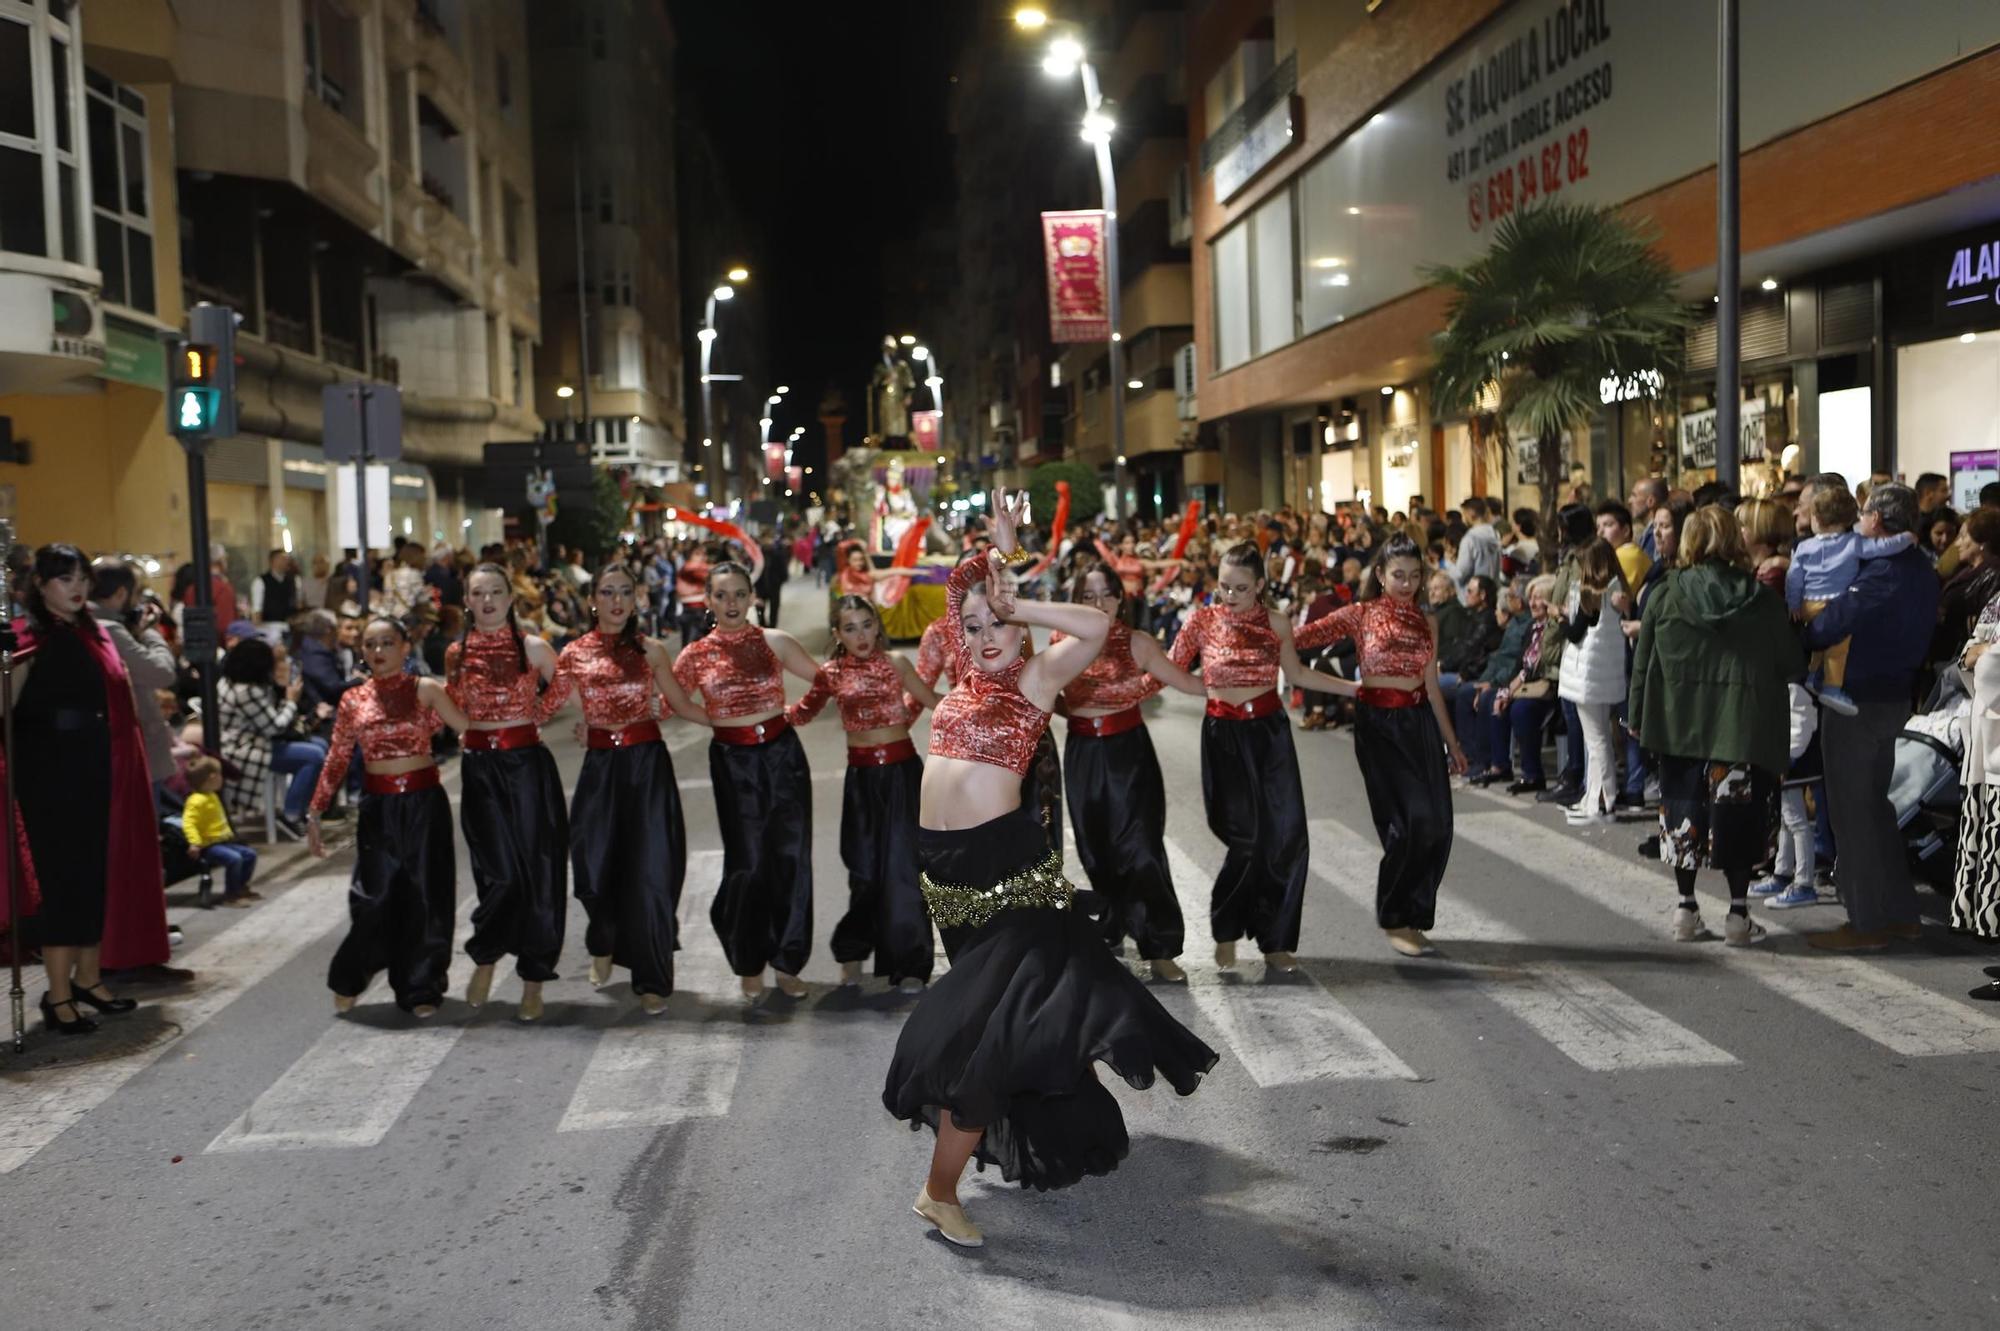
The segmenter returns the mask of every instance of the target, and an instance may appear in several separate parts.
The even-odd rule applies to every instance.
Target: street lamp
[[[750,278],[749,270],[741,266],[736,266],[729,269],[726,275],[728,281],[732,283],[740,283],[745,282]]]
[[[1080,74],[1086,104],[1080,136],[1093,147],[1107,224],[1105,254],[1110,332],[1109,355],[1110,404],[1114,456],[1118,458],[1114,489],[1114,516],[1123,517],[1125,486],[1125,390],[1114,386],[1127,383],[1122,340],[1122,297],[1120,277],[1118,208],[1115,174],[1109,145],[1117,124],[1101,93],[1097,73],[1080,39],[1066,33],[1052,40],[1042,67],[1049,76],[1064,80]],[[1048,26],[1048,15],[1038,8],[1024,7],[1014,12],[1017,27],[1034,32]]]
[[[702,419],[705,447],[712,446],[713,427],[712,358],[717,335],[717,303],[732,300],[735,294],[733,284],[749,281],[750,273],[746,267],[738,265],[727,269],[725,283],[714,287],[705,302],[703,323],[696,333],[700,347],[700,379],[702,398]]]

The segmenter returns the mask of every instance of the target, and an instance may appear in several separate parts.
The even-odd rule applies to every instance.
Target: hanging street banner
[[[1052,342],[1061,343],[1108,342],[1111,335],[1106,247],[1106,214],[1101,210],[1042,212]]]

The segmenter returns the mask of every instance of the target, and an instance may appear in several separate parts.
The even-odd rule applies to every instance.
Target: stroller
[[[1957,670],[1947,669],[1941,673],[1922,712],[1912,717],[1896,740],[1893,772],[1889,794],[1915,877],[1943,891],[1950,891],[1954,875],[1961,797],[1961,765],[1971,701]]]

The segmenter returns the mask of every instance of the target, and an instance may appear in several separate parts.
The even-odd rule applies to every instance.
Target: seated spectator
[[[224,658],[218,700],[222,756],[239,770],[240,776],[225,787],[225,803],[238,817],[249,818],[259,815],[267,773],[274,771],[291,777],[278,821],[294,836],[303,836],[303,819],[327,751],[325,743],[306,736],[297,703],[303,692],[303,678],[291,678],[283,687],[280,701],[276,679],[277,655],[268,643],[254,637],[235,644]],[[324,703],[311,716],[315,723],[331,712]]]
[[[1467,579],[1462,595],[1463,614],[1452,617],[1449,633],[1441,614],[1437,642],[1437,660],[1440,684],[1447,706],[1453,706],[1462,682],[1476,679],[1485,667],[1488,657],[1500,642],[1501,632],[1495,613],[1497,583],[1486,575],[1473,575]]]
[[[255,849],[238,841],[218,795],[224,784],[223,765],[216,759],[201,756],[188,763],[187,774],[192,791],[181,812],[183,834],[190,850],[204,867],[222,869],[225,885],[223,906],[243,908],[262,896],[249,886],[258,861]]]
[[[1543,607],[1509,615],[1499,643],[1490,653],[1480,674],[1467,686],[1460,687],[1455,704],[1455,728],[1468,759],[1469,784],[1484,786],[1513,779],[1507,750],[1511,734],[1499,709],[1499,698],[1520,678],[1531,639],[1539,650],[1547,588],[1543,587]]]

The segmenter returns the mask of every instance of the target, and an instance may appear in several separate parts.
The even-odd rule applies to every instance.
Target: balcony
[[[355,124],[316,96],[301,100],[306,146],[306,190],[361,229],[371,231],[381,227],[382,217],[374,183],[381,155]]]

